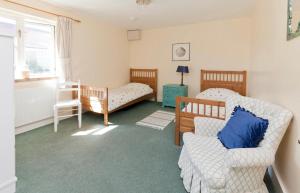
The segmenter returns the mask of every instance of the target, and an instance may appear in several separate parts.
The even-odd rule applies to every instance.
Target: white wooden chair
[[[57,84],[56,93],[56,103],[54,106],[54,132],[57,132],[57,127],[59,122],[59,118],[65,118],[74,116],[78,116],[78,124],[79,128],[81,128],[82,110],[82,106],[80,100],[80,81],[76,82],[69,82],[59,83]],[[68,94],[68,93],[72,95],[75,91],[77,93],[71,97],[76,96],[76,98],[74,98],[67,100],[61,100],[62,94],[65,94],[64,97],[70,97],[66,95]],[[78,113],[74,113],[74,111],[76,112]]]

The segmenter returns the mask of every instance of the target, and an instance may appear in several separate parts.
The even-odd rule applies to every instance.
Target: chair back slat
[[[69,81],[65,82],[59,82],[57,83],[56,96],[56,101],[58,102],[60,98],[61,93],[66,92],[71,92],[73,96],[73,100],[79,100],[80,102],[80,96],[81,96],[80,92],[81,86],[80,80],[76,81],[78,82]],[[77,98],[74,98],[75,97]]]

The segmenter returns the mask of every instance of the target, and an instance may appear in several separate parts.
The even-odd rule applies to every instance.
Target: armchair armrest
[[[226,156],[225,157],[225,162],[227,166],[232,168],[243,167],[251,167],[264,166],[268,166],[272,164],[275,160],[275,151],[271,149],[261,148],[263,147],[259,147],[257,148],[248,148],[232,149],[228,151]]]
[[[200,117],[196,117],[195,119],[194,117],[195,133],[197,135],[207,136],[209,137],[216,136],[219,131],[225,126],[225,121],[223,120],[211,118]]]

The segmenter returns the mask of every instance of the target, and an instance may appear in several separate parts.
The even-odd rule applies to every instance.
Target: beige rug
[[[171,112],[163,111],[159,110],[155,112],[141,120],[136,123],[136,125],[148,127],[160,130],[162,130],[170,124],[175,118],[175,113]]]

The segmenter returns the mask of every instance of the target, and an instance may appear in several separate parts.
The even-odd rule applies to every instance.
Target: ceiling
[[[221,19],[228,19],[238,17],[244,17],[250,15],[255,4],[255,0],[155,0],[149,5],[145,7],[140,7],[136,5],[135,0],[42,0],[48,3],[58,6],[62,6],[65,8],[85,12],[101,19],[131,29],[138,28],[142,29],[149,28],[153,28],[194,23],[202,21]]]

